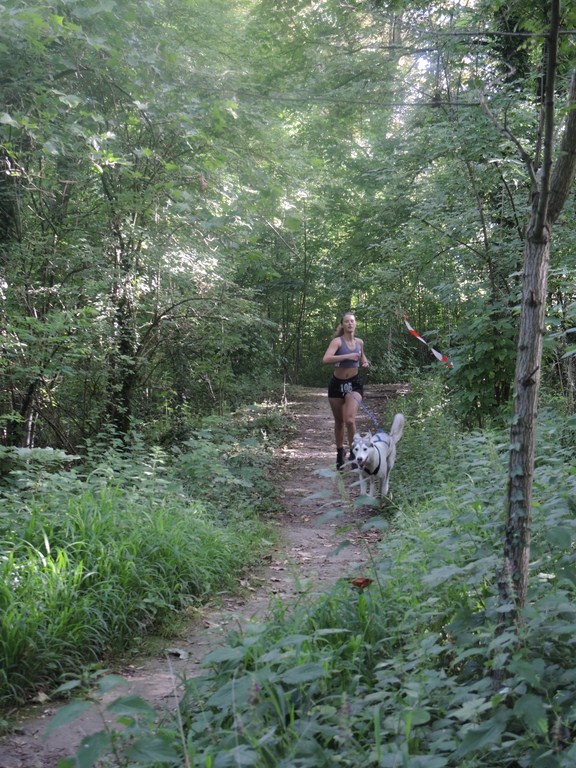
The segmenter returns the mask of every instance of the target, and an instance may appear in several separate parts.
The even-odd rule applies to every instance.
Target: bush
[[[184,445],[171,456],[157,448],[149,448],[135,436],[129,449],[103,439],[103,444],[90,446],[85,463],[68,470],[32,462],[9,475],[3,495],[3,511],[0,520],[0,659],[0,703],[21,702],[39,687],[49,690],[88,665],[127,648],[135,638],[172,622],[176,613],[187,605],[205,600],[220,591],[238,589],[241,571],[258,558],[266,544],[267,530],[258,517],[270,508],[276,493],[266,477],[271,456],[268,445],[273,436],[262,426],[275,418],[254,408],[218,429],[210,419],[200,430],[192,452]],[[208,460],[212,471],[204,469]]]
[[[549,411],[541,423],[533,530],[534,542],[529,605],[518,628],[504,620],[511,607],[500,602],[496,580],[502,543],[507,452],[506,434],[493,431],[456,437],[442,408],[427,408],[424,395],[416,391],[415,399],[404,404],[414,430],[409,443],[438,446],[434,452],[416,451],[417,461],[403,448],[406,470],[402,506],[382,544],[368,587],[342,582],[321,600],[287,613],[279,606],[275,620],[230,637],[229,644],[206,657],[203,677],[187,683],[187,695],[180,708],[178,725],[134,727],[124,746],[116,741],[116,750],[128,760],[134,746],[159,734],[175,765],[315,767],[344,766],[430,768],[570,768],[576,758],[576,678],[573,669],[576,573],[574,563],[576,474],[571,460],[573,448],[560,445],[554,433],[561,428],[561,419]],[[431,472],[436,481],[432,488],[423,481]]]

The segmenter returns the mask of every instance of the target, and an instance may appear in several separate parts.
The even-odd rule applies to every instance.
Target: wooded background
[[[176,615],[243,585],[245,570],[260,567],[282,511],[275,448],[290,441],[292,383],[325,387],[331,371],[320,363],[342,313],[353,308],[371,365],[367,384],[404,383],[406,428],[394,474],[394,492],[363,525],[382,531],[371,589],[351,595],[348,581],[308,618],[278,613],[270,651],[265,640],[222,656],[222,695],[207,698],[185,741],[205,765],[398,766],[521,766],[572,768],[576,759],[576,689],[574,685],[575,568],[576,142],[576,3],[499,0],[47,0],[10,0],[0,13],[0,705],[23,704],[39,691],[66,695],[89,679],[93,665],[130,650],[147,633],[173,630]],[[330,467],[323,473],[336,479],[313,526],[340,518],[371,500],[346,494],[355,479]],[[178,723],[167,762],[177,765],[189,712]],[[103,757],[97,739],[83,765]],[[118,761],[116,736],[107,743]]]
[[[329,374],[320,361],[341,313],[353,307],[373,366],[368,380],[392,383],[439,364],[425,347],[406,332],[403,316],[454,364],[444,372],[451,406],[465,426],[482,426],[486,419],[508,413],[513,388],[524,254],[536,184],[545,171],[545,108],[553,103],[557,111],[548,116],[550,161],[565,123],[576,36],[576,8],[527,2],[389,2],[282,0],[94,0],[49,0],[41,6],[22,0],[0,6],[0,348],[0,440],[3,446],[63,448],[74,453],[108,427],[125,434],[136,425],[154,439],[171,440],[183,418],[265,395],[284,381],[323,386]],[[543,384],[574,410],[575,209],[569,178],[566,201],[555,225],[545,296]],[[552,39],[557,53],[550,87],[549,51]]]

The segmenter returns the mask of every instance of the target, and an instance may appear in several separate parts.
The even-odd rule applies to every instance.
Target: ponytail
[[[340,337],[343,336],[344,330],[342,323],[339,323],[334,333],[332,338]]]

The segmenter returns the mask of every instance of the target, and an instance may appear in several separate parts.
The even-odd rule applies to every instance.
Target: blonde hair
[[[338,336],[343,336],[344,332],[343,323],[345,317],[349,315],[355,318],[355,314],[352,310],[348,310],[341,315],[340,321],[332,338],[340,337]]]

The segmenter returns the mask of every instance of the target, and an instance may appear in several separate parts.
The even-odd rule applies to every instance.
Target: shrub
[[[265,445],[262,422],[274,419],[251,409],[251,417],[229,418],[225,433],[208,421],[201,430],[193,454],[186,445],[171,456],[157,448],[150,448],[135,436],[131,446],[90,445],[86,461],[68,470],[31,463],[11,475],[3,493],[4,508],[0,522],[1,555],[0,628],[0,703],[21,702],[39,686],[49,690],[80,670],[128,647],[135,638],[172,622],[176,613],[189,604],[205,600],[220,591],[238,589],[239,574],[262,553],[268,532],[258,516],[269,509],[276,492],[265,476],[271,453]],[[205,471],[204,461],[210,460],[214,474]],[[217,494],[211,484],[216,476]]]
[[[561,446],[554,434],[561,426],[560,418],[549,411],[541,422],[533,531],[534,539],[530,600],[519,628],[503,620],[511,607],[500,602],[496,580],[502,540],[507,451],[504,433],[486,431],[455,437],[442,409],[421,408],[422,418],[410,444],[440,445],[439,450],[407,459],[402,504],[381,545],[369,586],[358,588],[344,580],[319,601],[302,604],[288,613],[279,605],[274,620],[230,637],[228,645],[205,657],[205,675],[189,682],[176,725],[134,727],[127,742],[115,742],[116,753],[124,755],[128,766],[134,744],[160,734],[171,751],[171,765],[320,767],[343,766],[430,768],[570,768],[576,758],[576,678],[573,668],[576,572],[574,566],[576,472],[572,469],[573,446]],[[414,402],[404,408],[416,425]],[[432,487],[423,481],[430,471],[436,480]]]

